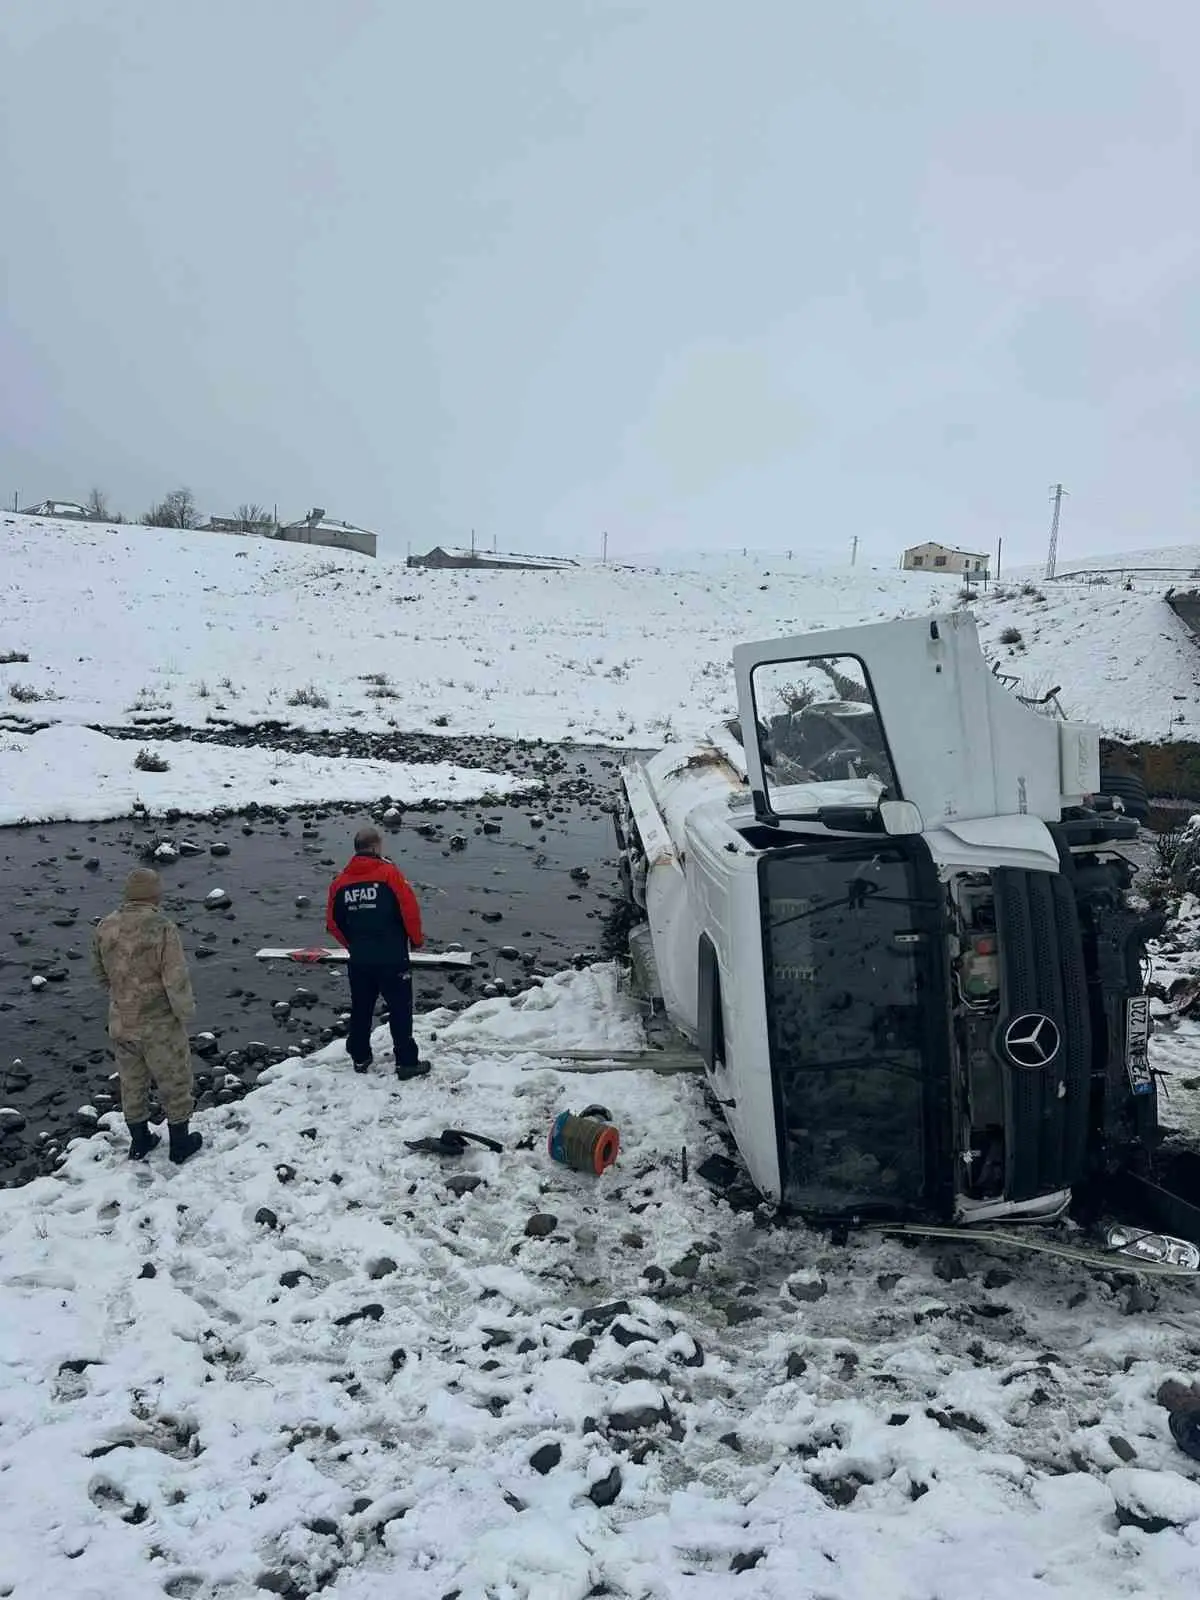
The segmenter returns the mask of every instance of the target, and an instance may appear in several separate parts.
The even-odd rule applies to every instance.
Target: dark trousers
[[[348,1049],[352,1062],[361,1064],[371,1058],[371,1033],[377,999],[382,998],[387,1007],[396,1065],[413,1066],[418,1060],[418,1051],[412,1033],[413,999],[411,970],[350,961],[349,976],[351,996],[351,1018],[348,1037]]]

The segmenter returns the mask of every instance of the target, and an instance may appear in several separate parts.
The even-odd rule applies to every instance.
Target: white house
[[[904,550],[901,566],[905,570],[929,571],[957,575],[973,580],[986,581],[989,576],[989,557],[984,553],[968,551],[945,546],[934,542],[926,542]]]

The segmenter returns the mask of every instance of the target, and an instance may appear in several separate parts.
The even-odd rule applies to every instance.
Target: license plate
[[[1141,996],[1127,1000],[1127,1025],[1126,1066],[1131,1090],[1134,1095],[1143,1095],[1151,1092],[1153,1083],[1148,1056],[1150,1025],[1149,998]]]

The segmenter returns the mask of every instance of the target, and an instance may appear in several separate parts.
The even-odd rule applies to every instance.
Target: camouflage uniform
[[[149,1088],[153,1078],[170,1123],[186,1123],[193,1112],[192,1071],[187,1025],[196,1007],[177,927],[161,913],[150,892],[138,892],[143,873],[133,873],[123,906],[100,922],[93,941],[92,958],[96,977],[110,991],[109,1026],[118,1068],[124,1116],[129,1123],[145,1123],[149,1115]],[[157,886],[157,875],[146,872],[140,886],[149,891],[151,878]]]

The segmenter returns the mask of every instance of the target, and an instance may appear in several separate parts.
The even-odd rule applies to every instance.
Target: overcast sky
[[[605,529],[614,555],[681,547],[849,548],[885,561],[921,537],[1036,559],[1045,548],[1050,484],[1066,484],[1063,555],[1195,541],[1200,482],[1200,0],[23,0],[0,3],[0,499],[81,498],[96,483],[131,517],[181,482],[216,514],[257,499],[294,518],[313,505],[379,531],[391,553],[478,537],[505,548],[597,553]]]

